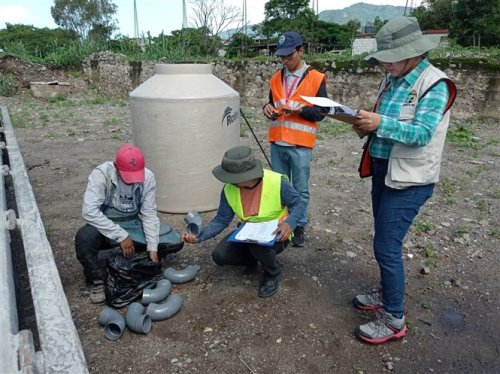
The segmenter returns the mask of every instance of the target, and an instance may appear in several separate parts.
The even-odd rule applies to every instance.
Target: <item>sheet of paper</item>
[[[260,222],[256,223],[250,222],[245,222],[244,226],[240,229],[238,233],[236,234],[235,239],[243,241],[270,242],[276,237],[272,234],[276,229],[278,225],[278,220],[274,220],[267,222]]]
[[[357,111],[349,107],[334,101],[328,98],[322,97],[317,97],[301,96],[304,100],[312,104],[317,106],[326,107],[330,109],[328,114],[331,116],[337,116],[335,115],[344,116],[353,116],[357,115]]]

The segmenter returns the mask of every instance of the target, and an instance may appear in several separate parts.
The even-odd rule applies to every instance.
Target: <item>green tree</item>
[[[417,7],[410,15],[417,18],[422,30],[435,29],[449,29],[452,17],[452,0],[426,0],[422,2],[421,6]]]
[[[315,26],[315,35],[317,43],[319,43],[319,53],[325,50],[338,49],[348,48],[351,46],[352,36],[352,31],[345,25],[341,25],[318,20]]]
[[[293,30],[299,32],[305,40],[309,41],[313,40],[315,31],[314,27],[318,18],[313,12],[309,6],[309,0],[269,0],[265,5],[265,18],[262,24],[262,34],[270,38],[276,37],[284,31]]]
[[[257,55],[255,51],[250,48],[255,45],[255,41],[250,37],[242,33],[236,33],[232,35],[229,45],[226,50],[227,52],[227,57],[231,58],[236,57],[253,57]]]
[[[117,6],[110,0],[54,0],[54,6],[51,7],[51,14],[56,24],[67,30],[74,32],[81,39],[88,38],[92,40],[97,40],[108,39],[116,28],[116,20],[112,17],[116,14]]]
[[[168,39],[169,43],[174,47],[183,50],[185,56],[199,56],[203,57],[212,56],[216,56],[219,50],[222,46],[222,42],[220,38],[216,36],[209,36],[209,31],[204,27],[196,29],[192,28],[187,28],[172,31],[171,35]]]
[[[459,45],[480,47],[483,46],[496,46],[500,45],[500,0],[457,0],[453,2],[452,11],[452,19],[450,27],[450,37],[455,38]]]
[[[376,33],[377,32],[381,29],[383,25],[389,21],[387,20],[383,20],[378,16],[377,15],[374,21],[374,25]]]

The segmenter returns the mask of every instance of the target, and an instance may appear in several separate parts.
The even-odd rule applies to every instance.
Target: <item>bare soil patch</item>
[[[102,307],[91,304],[81,269],[74,252],[73,234],[84,223],[80,217],[81,204],[88,174],[100,162],[111,159],[119,145],[132,139],[129,108],[126,102],[105,99],[90,93],[50,103],[33,100],[25,95],[0,99],[0,103],[9,110],[30,179],[90,369],[92,373],[377,373],[392,371],[400,373],[495,373],[500,371],[500,341],[497,328],[500,324],[499,226],[500,174],[499,169],[500,149],[498,127],[495,121],[471,119],[467,122],[477,138],[467,147],[448,142],[445,150],[441,183],[436,187],[434,195],[421,211],[404,245],[407,280],[406,299],[410,332],[403,341],[373,347],[360,342],[353,335],[355,327],[373,317],[373,313],[357,311],[350,302],[356,293],[376,288],[378,283],[378,268],[372,254],[372,221],[369,195],[370,179],[360,180],[356,173],[362,141],[338,124],[323,122],[312,168],[310,221],[305,248],[289,248],[280,257],[285,267],[285,275],[278,293],[269,299],[260,299],[256,294],[261,275],[242,276],[242,268],[217,267],[209,256],[217,238],[197,246],[186,245],[179,253],[168,257],[166,265],[177,267],[197,263],[201,268],[195,281],[174,287],[173,291],[181,295],[184,301],[181,311],[171,319],[154,323],[151,333],[145,336],[127,332],[116,342],[107,341],[97,319]],[[244,108],[267,152],[266,125],[258,108]],[[161,214],[160,218],[181,232],[184,228],[183,215]],[[261,153],[251,134],[242,122],[242,141]],[[213,216],[213,212],[201,214],[206,222]],[[431,273],[425,275],[420,272],[426,266]]]

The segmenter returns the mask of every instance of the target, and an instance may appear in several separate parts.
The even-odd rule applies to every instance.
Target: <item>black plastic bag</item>
[[[142,296],[142,291],[146,288],[154,288],[158,280],[162,278],[161,264],[158,262],[154,262],[149,259],[148,252],[141,252],[137,253],[131,257],[125,258],[120,250],[108,257],[106,261],[106,274],[105,289],[106,303],[110,306],[117,308],[123,307],[133,302]]]

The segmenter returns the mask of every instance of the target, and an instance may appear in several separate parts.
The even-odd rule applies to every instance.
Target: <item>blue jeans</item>
[[[405,275],[402,254],[402,242],[421,206],[432,196],[434,185],[414,186],[399,190],[387,187],[384,182],[387,172],[388,160],[374,158],[372,165],[373,170],[372,185],[372,206],[374,219],[375,233],[373,245],[375,257],[379,265],[381,278],[382,298],[385,311],[397,318],[402,318],[404,310]]]
[[[309,203],[309,189],[310,167],[312,155],[312,149],[310,148],[297,146],[282,146],[271,142],[271,158],[272,170],[282,174],[287,175],[292,185],[306,203],[305,215],[298,221],[298,226],[304,227],[307,225],[308,219],[307,215]]]

